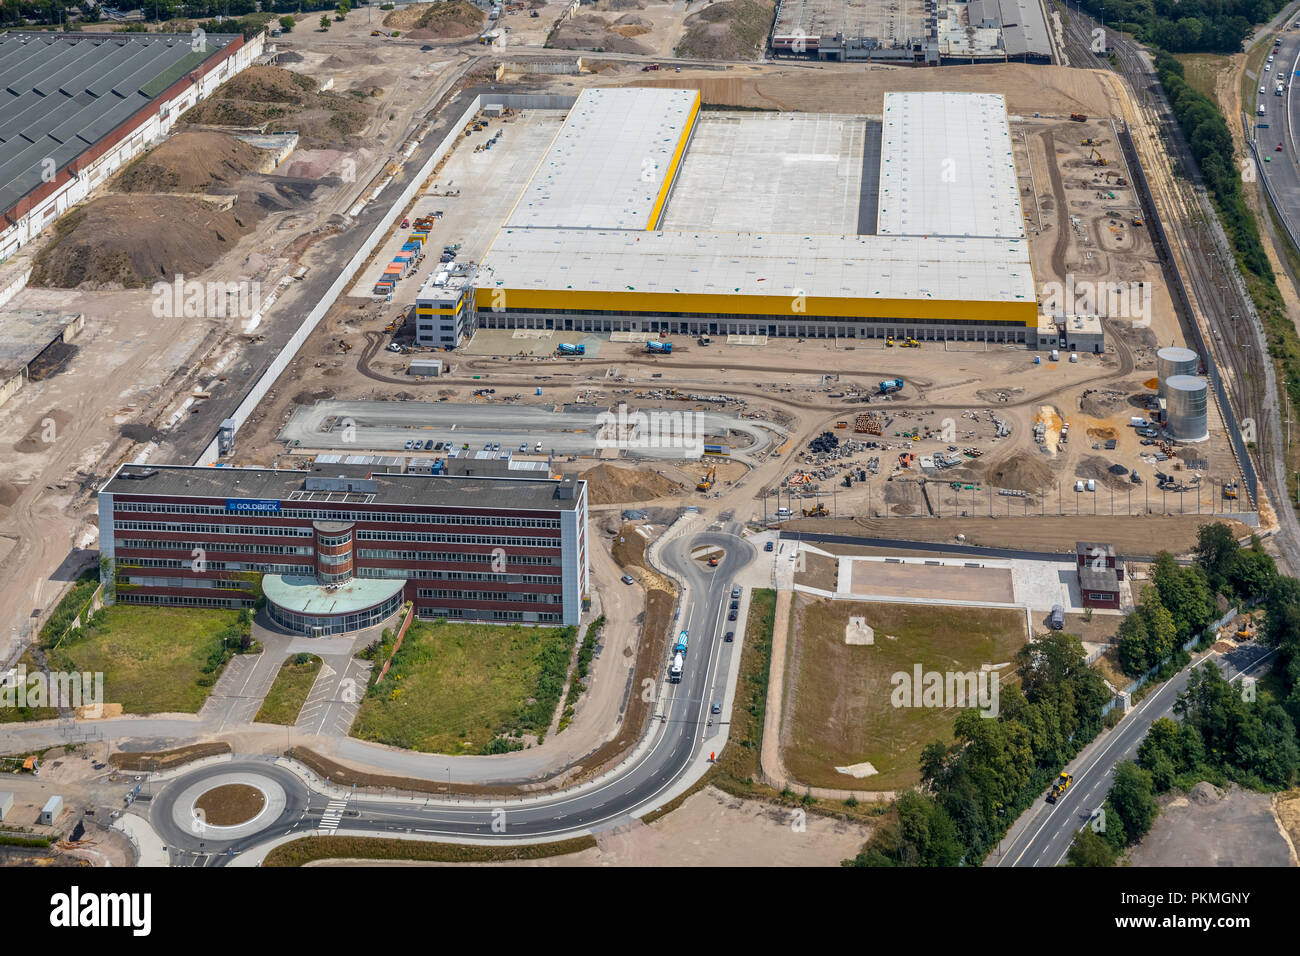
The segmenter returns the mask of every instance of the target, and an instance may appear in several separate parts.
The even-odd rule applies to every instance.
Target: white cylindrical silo
[[[1167,431],[1176,440],[1184,442],[1202,441],[1208,437],[1208,393],[1206,380],[1192,375],[1176,375],[1161,381],[1164,386],[1167,405]]]
[[[1195,376],[1199,368],[1199,359],[1195,351],[1182,347],[1170,346],[1158,350],[1156,356],[1158,391],[1160,397],[1168,399],[1165,381],[1174,376]]]

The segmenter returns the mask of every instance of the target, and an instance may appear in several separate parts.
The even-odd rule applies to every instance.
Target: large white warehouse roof
[[[941,92],[886,92],[884,102],[877,232],[882,235],[1024,238],[1026,234],[1005,102],[1000,94]]]
[[[505,224],[511,226],[648,230],[655,226],[698,110],[700,98],[698,90],[670,90],[633,87],[582,91]]]

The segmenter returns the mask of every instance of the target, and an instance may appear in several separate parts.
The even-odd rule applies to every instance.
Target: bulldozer
[[[716,465],[711,467],[706,475],[702,476],[697,485],[697,490],[703,492],[709,491],[713,485],[716,478]]]
[[[824,517],[829,514],[823,503],[819,502],[810,509],[801,509],[804,517]]]
[[[1139,217],[1133,217],[1130,221],[1130,225],[1134,227],[1140,227],[1144,225],[1143,220]]]

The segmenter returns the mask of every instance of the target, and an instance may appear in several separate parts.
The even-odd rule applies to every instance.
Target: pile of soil
[[[1113,388],[1108,389],[1087,389],[1081,395],[1079,401],[1079,409],[1085,414],[1095,418],[1108,418],[1119,408],[1127,403],[1127,393]]]
[[[682,486],[654,472],[623,468],[607,464],[601,464],[580,474],[579,478],[588,482],[589,504],[599,505],[638,501],[647,501],[663,497],[674,496],[682,491]]]
[[[1037,492],[1054,482],[1052,470],[1043,460],[1023,452],[1018,452],[1004,459],[977,463],[973,466],[981,475],[983,481],[997,488],[1030,492]]]
[[[775,5],[771,0],[725,0],[707,6],[684,20],[685,32],[675,51],[676,56],[712,60],[756,59],[763,49],[773,20]]]
[[[552,39],[552,47],[579,50],[594,50],[647,55],[653,52],[650,48],[615,30],[610,22],[601,17],[590,14],[578,14],[565,21],[556,31]]]
[[[145,287],[159,281],[171,281],[176,274],[198,275],[231,250],[240,238],[253,229],[257,217],[241,211],[239,205],[223,211],[204,201],[180,197],[107,195],[92,201],[64,216],[56,225],[54,238],[35,260],[31,281],[33,285],[54,288],[75,288],[93,290]]]
[[[127,193],[156,193],[160,192],[209,193],[227,190],[249,172],[258,170],[263,161],[263,152],[227,133],[215,131],[184,131],[168,139],[156,148],[131,164],[119,175],[113,185],[116,190]]]
[[[464,37],[479,33],[486,21],[486,13],[464,0],[443,0],[443,2],[424,4],[415,4],[389,13],[383,20],[384,26],[406,31],[409,39],[435,39]]]
[[[645,18],[630,14],[618,18],[606,29],[626,39],[646,34],[651,32],[653,24]]]
[[[1110,471],[1112,463],[1099,456],[1094,455],[1084,458],[1076,467],[1075,472],[1078,478],[1086,479],[1093,479],[1102,485],[1117,489],[1127,488],[1130,483],[1127,477],[1127,468],[1122,476]]]
[[[272,66],[252,66],[221,86],[211,97],[199,103],[184,114],[181,122],[198,125],[217,126],[259,127],[268,132],[296,131],[300,134],[299,148],[339,146],[350,143],[364,128],[368,118],[367,108],[359,108],[357,98],[334,92],[319,92],[317,79]]]

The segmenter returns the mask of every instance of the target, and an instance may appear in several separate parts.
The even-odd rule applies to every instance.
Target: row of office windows
[[[411,553],[418,555],[420,560],[435,562],[466,563],[491,563],[499,558],[489,552],[458,552],[420,551]],[[508,565],[554,566],[560,563],[559,557],[550,555],[536,555],[508,554],[505,559]],[[404,537],[388,538],[384,540],[422,541],[431,536],[411,534]],[[380,552],[368,549],[358,549],[362,556],[377,556]],[[399,535],[395,533],[375,533]]]
[[[314,565],[212,561],[195,558],[189,560],[149,558],[118,558],[115,566],[120,570],[135,568],[151,568],[177,570],[188,570],[198,573],[213,571],[247,571],[268,574],[307,575],[315,574]]]
[[[128,521],[114,521],[114,531],[153,531],[183,533],[274,536],[312,536],[314,531],[309,527],[250,525],[232,525],[215,523],[207,524],[194,524]]]
[[[120,592],[116,596],[116,602],[125,604],[231,608],[240,608],[251,607],[255,601],[250,598],[213,598],[186,596],[145,594],[141,593]]]
[[[492,591],[479,591],[456,589],[422,588],[417,590],[417,597],[425,599],[452,599],[517,603],[563,603],[563,597],[559,594],[544,594]]]
[[[179,541],[152,539],[118,539],[117,548],[130,549],[179,551],[236,552],[253,554],[310,555],[314,552],[312,546],[279,545],[247,543]]]
[[[414,524],[445,524],[529,528],[560,528],[560,518],[497,517],[473,514],[437,513],[411,513],[376,511],[341,511],[293,508],[282,508],[277,512],[267,512],[264,516],[269,519],[305,519],[317,521],[335,521],[384,522]],[[222,505],[183,505],[159,502],[114,502],[114,511],[154,513],[201,514],[225,515],[230,514]],[[343,543],[349,538],[345,535],[337,539],[328,539],[328,543]],[[363,536],[366,532],[358,532],[358,536]]]
[[[465,609],[434,607],[417,607],[416,614],[420,619],[436,619],[445,618],[465,620],[524,621],[524,611],[500,610],[483,611],[476,609]],[[560,623],[563,619],[562,613],[544,612],[537,612],[530,618],[539,623]]]

